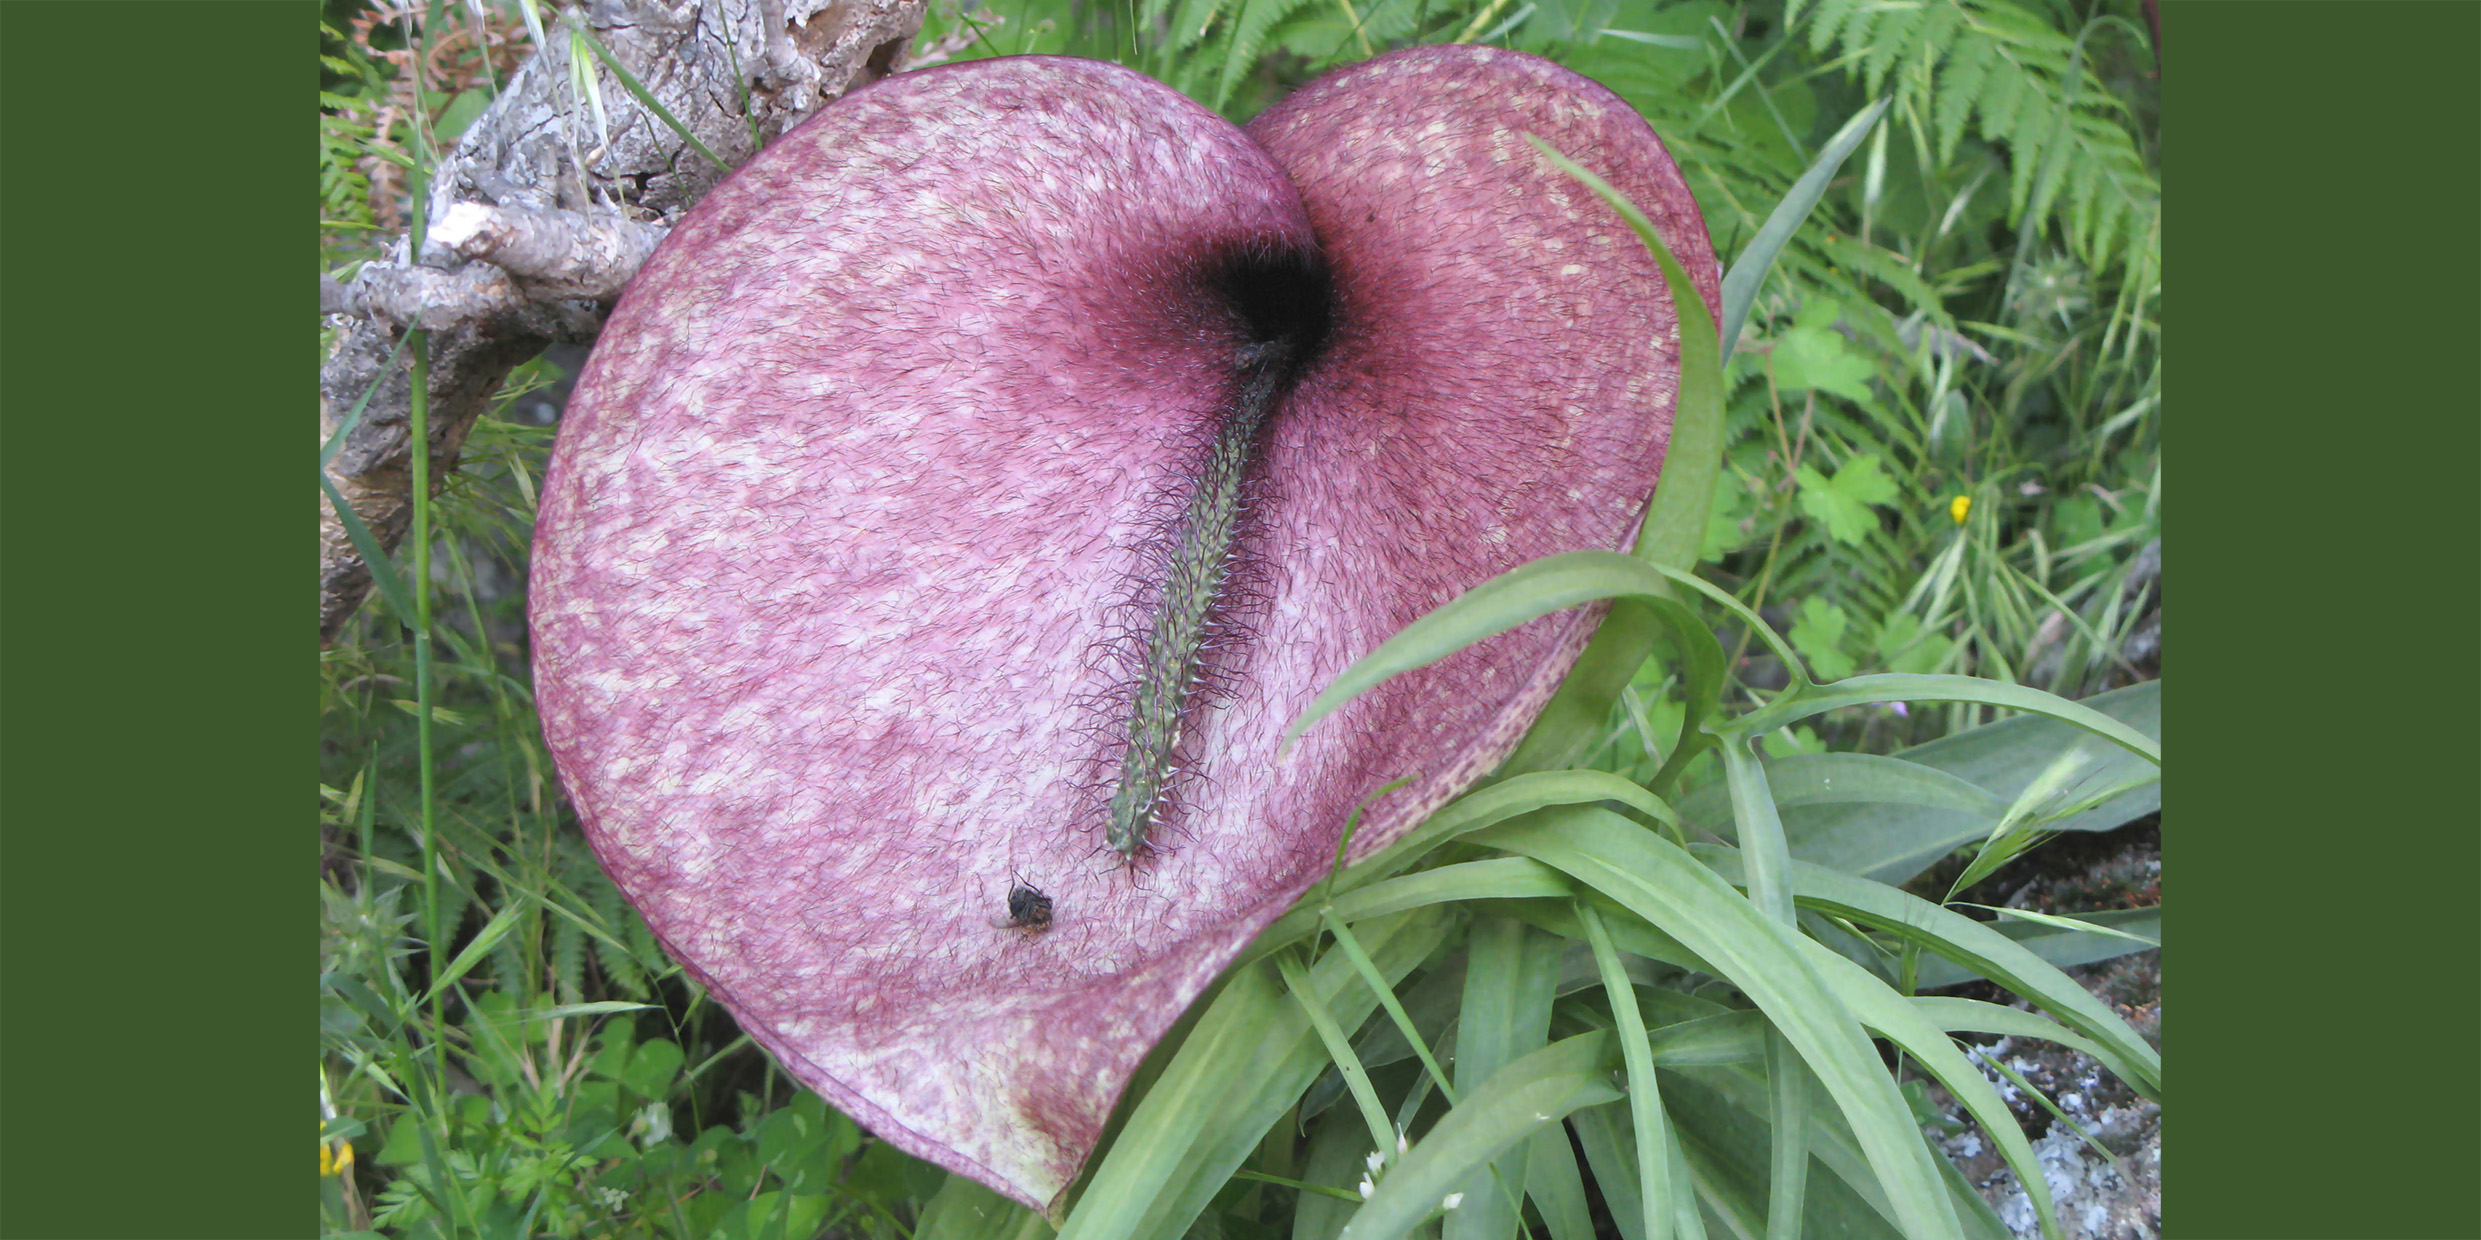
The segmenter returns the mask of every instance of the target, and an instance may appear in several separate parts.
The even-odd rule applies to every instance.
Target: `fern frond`
[[[1241,0],[1242,6],[1236,19],[1232,40],[1225,50],[1221,76],[1214,97],[1214,105],[1218,110],[1226,105],[1243,77],[1253,68],[1265,49],[1267,33],[1309,0]]]
[[[1847,24],[1861,9],[1865,0],[1821,0],[1811,16],[1810,49],[1813,54],[1825,55],[1835,43]],[[1795,15],[1787,12],[1787,26]]]
[[[1867,47],[1864,63],[1865,93],[1873,97],[1880,94],[1889,70],[1920,46],[1932,12],[1953,12],[1952,6],[1942,4],[1931,10],[1915,0],[1900,4],[1882,4],[1875,11],[1868,39],[1850,38],[1853,45]]]
[[[1976,128],[1985,141],[2008,148],[2010,220],[2050,228],[2096,272],[2127,261],[2111,247],[2146,230],[2130,221],[2158,216],[2160,189],[2128,129],[2129,108],[2098,81],[2083,60],[2079,44],[2046,16],[2009,0],[1820,0],[1806,9],[1807,41],[1819,55],[1840,51],[1837,63],[1874,95],[1890,87],[1898,97],[1896,109],[1942,166],[1955,158],[1965,133]]]
[[[1941,164],[1952,161],[1996,56],[1996,45],[1986,40],[1966,40],[1948,56],[1946,69],[1936,84],[1931,111],[1936,131],[1935,147]],[[1948,10],[1962,16],[1959,6],[1945,6]]]
[[[1202,39],[1225,7],[1227,0],[1184,0],[1172,21],[1168,36],[1167,50],[1174,52],[1185,51]]]

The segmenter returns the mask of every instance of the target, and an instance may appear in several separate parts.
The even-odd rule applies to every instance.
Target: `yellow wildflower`
[[[1956,524],[1961,525],[1965,523],[1969,514],[1972,501],[1970,495],[1960,494],[1953,497],[1949,506],[1950,515]]]
[[[319,1152],[320,1176],[327,1177],[341,1174],[353,1164],[354,1154],[350,1141],[321,1142]]]

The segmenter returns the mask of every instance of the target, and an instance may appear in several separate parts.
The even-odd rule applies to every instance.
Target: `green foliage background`
[[[1696,572],[1740,605],[1718,615],[1725,715],[1816,675],[1963,673],[2077,698],[2151,677],[2159,639],[2161,222],[2154,56],[2136,4],[1940,0],[1723,3],[1719,0],[1131,0],[938,4],[917,45],[962,58],[1036,51],[1098,56],[1138,66],[1239,121],[1324,69],[1409,43],[1481,40],[1547,55],[1607,84],[1644,113],[1684,167],[1726,260],[1742,251],[1844,121],[1881,98],[1889,108],[1756,290],[1723,377],[1723,464]],[[1037,1235],[1044,1228],[876,1141],[790,1083],[673,966],[594,864],[560,801],[532,714],[521,595],[535,492],[552,431],[535,412],[556,366],[523,367],[433,507],[430,737],[423,737],[410,616],[376,598],[322,660],[322,1163],[326,1228],[389,1234],[757,1236],[983,1234],[968,1218]],[[322,23],[322,266],[340,272],[404,226],[407,173],[472,119],[526,49],[514,8],[398,10],[333,0]],[[1716,1064],[1776,1063],[1744,1004],[1610,906],[1604,936],[1553,900],[1528,922],[1447,906],[1427,932],[1522,976],[1531,951],[1628,969],[1658,1037],[1719,1037]],[[1676,840],[1735,840],[1725,745],[1701,752],[1675,744],[1703,712],[1677,635],[1633,673],[1573,765],[1668,797]],[[1288,1100],[1240,1176],[1214,1178],[1174,1233],[1334,1235],[1346,1203],[1299,1183],[1347,1187],[1375,1138],[1345,1106],[1314,1122],[1316,1090]],[[2094,757],[2062,733],[2016,729],[1962,777],[1991,804],[1969,838],[1921,834],[1932,859],[1962,844],[2001,865],[2050,830],[2099,828]],[[1770,733],[1756,751],[1782,788],[1834,753],[1894,754],[2008,713],[1973,701],[1907,711],[1851,704]],[[1844,904],[1828,926],[1803,925],[1907,990],[1923,951]],[[1450,1148],[1411,1038],[1398,1058],[1362,1057],[1430,1150]],[[1674,1087],[1663,1094],[1693,1112],[1785,1115],[1763,1072]],[[1339,921],[1325,956],[1278,961],[1293,994],[1345,993],[1348,932]],[[1577,1104],[1581,1148],[1626,1162],[1631,1103]],[[1577,1221],[1561,1188],[1505,1215],[1568,1240]],[[1561,993],[1577,1029],[1626,1027],[1599,991]],[[1365,995],[1340,1029],[1364,1048],[1397,1027]],[[1444,960],[1418,956],[1389,966],[1415,1008]],[[1431,1038],[1471,1010],[1471,990],[1408,1016]],[[432,771],[436,898],[427,889],[420,770]],[[1812,1213],[1867,1190],[1819,1172]],[[1548,1082],[1610,1071],[1515,1056]],[[1750,1217],[1765,1230],[1768,1146],[1761,1141]],[[1708,1184],[1740,1155],[1690,1146]],[[1462,1240],[1494,1209],[1479,1199],[1447,1225]],[[1365,923],[1374,957],[1403,925]],[[442,926],[443,981],[422,943]],[[1602,1195],[1625,1177],[1595,1162]]]

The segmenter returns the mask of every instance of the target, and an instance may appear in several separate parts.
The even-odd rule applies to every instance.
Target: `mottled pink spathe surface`
[[[539,705],[559,769],[601,858],[665,943],[790,1071],[885,1139],[1041,1207],[1073,1180],[1140,1058],[1243,945],[1323,873],[1350,807],[1392,779],[1413,778],[1366,817],[1356,852],[1390,839],[1502,758],[1583,644],[1590,616],[1554,616],[1364,696],[1276,760],[1279,732],[1328,681],[1406,622],[1506,568],[1555,551],[1624,544],[1654,480],[1671,418],[1674,325],[1658,272],[1617,217],[1542,161],[1516,131],[1533,130],[1631,192],[1700,277],[1714,266],[1686,191],[1642,121],[1601,88],[1532,58],[1478,48],[1394,55],[1311,86],[1244,134],[1157,84],[1117,67],[1051,57],[987,61],[890,79],[831,106],[717,189],[654,257],[608,324],[563,424],[538,528],[533,604]],[[1240,328],[1210,278],[1223,256],[1317,249],[1336,275],[1337,337],[1272,422],[1261,494],[1241,549],[1255,587],[1224,704],[1192,722],[1199,777],[1137,867],[1104,848],[1099,789],[1128,640],[1126,608],[1161,571],[1151,554],[1230,384]],[[1042,933],[997,927],[1017,880],[1051,896],[1055,922]]]

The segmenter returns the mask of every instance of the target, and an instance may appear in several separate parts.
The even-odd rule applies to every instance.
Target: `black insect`
[[[1049,895],[1019,880],[1012,888],[1007,898],[1007,921],[994,924],[1000,928],[1012,928],[1039,930],[1048,927],[1052,920],[1053,902]]]

